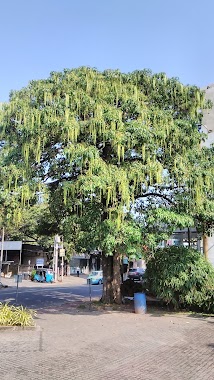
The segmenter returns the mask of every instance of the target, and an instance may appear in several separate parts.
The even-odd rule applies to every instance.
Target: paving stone
[[[213,318],[194,318],[184,314],[164,314],[150,313],[141,316],[133,313],[109,312],[78,312],[70,314],[61,310],[58,314],[54,313],[39,314],[37,320],[38,328],[33,331],[0,331],[0,356],[1,378],[5,380],[30,380],[41,379],[86,380],[117,380],[121,379],[126,380],[134,379],[141,380],[214,380],[214,327]]]

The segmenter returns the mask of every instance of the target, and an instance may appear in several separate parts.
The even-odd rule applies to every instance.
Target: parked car
[[[97,284],[102,284],[103,282],[103,271],[92,271],[87,278],[87,282],[89,285],[89,281],[92,285]]]
[[[145,272],[145,269],[141,268],[131,268],[128,273],[128,278],[131,279],[138,280],[142,280],[144,276]]]

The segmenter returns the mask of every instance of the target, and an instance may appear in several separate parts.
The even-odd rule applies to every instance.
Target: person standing
[[[76,269],[77,277],[79,277],[80,272],[80,268],[78,266]]]

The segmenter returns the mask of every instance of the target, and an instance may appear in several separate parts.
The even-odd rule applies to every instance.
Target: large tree
[[[199,202],[198,196],[205,180],[208,188],[212,189],[213,183],[210,171],[198,177],[195,173],[197,169],[195,155],[200,155],[201,136],[197,129],[201,119],[201,111],[205,105],[203,92],[195,86],[184,86],[175,78],[168,79],[163,73],[153,75],[150,71],[138,71],[128,74],[109,70],[101,72],[85,67],[61,72],[52,72],[47,80],[33,81],[26,88],[11,94],[10,102],[4,106],[1,121],[2,137],[7,139],[8,159],[22,171],[18,177],[12,173],[9,178],[10,188],[14,186],[15,192],[18,185],[23,189],[22,202],[26,202],[31,192],[38,190],[41,183],[48,183],[52,205],[58,204],[59,208],[69,201],[73,212],[84,213],[89,201],[95,206],[101,230],[108,234],[112,227],[118,231],[122,231],[124,219],[135,201],[142,196],[146,197],[153,190],[153,196],[166,197],[165,192],[159,193],[159,189],[165,186],[179,192],[184,190],[191,194],[192,204]],[[114,301],[119,288],[118,265],[120,257],[118,238],[114,237],[115,244],[110,253],[106,248],[105,233],[100,240],[104,274],[103,301],[108,302]]]

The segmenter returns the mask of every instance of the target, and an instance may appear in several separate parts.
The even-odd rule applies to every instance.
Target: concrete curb
[[[33,331],[37,330],[40,331],[40,327],[36,325],[34,326],[0,326],[0,332],[3,331],[18,331],[22,330]]]

